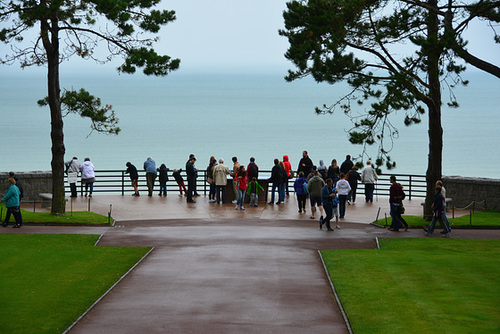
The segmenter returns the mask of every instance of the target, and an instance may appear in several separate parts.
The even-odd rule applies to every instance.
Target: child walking
[[[250,207],[258,207],[258,193],[259,189],[264,191],[264,189],[257,181],[256,177],[253,177],[247,188],[247,192],[250,197]]]
[[[187,190],[185,186],[184,181],[180,173],[183,170],[181,169],[174,169],[172,175],[176,181],[179,187],[179,193],[180,191],[179,197],[182,197],[183,195],[182,191],[184,190],[184,194],[188,195],[187,194]]]

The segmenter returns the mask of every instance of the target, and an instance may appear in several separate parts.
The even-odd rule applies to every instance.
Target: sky
[[[278,30],[284,28],[283,12],[286,8],[286,0],[254,0],[250,1],[236,0],[163,0],[160,4],[161,8],[175,10],[177,19],[162,28],[159,35],[161,40],[154,47],[160,53],[181,59],[180,71],[193,72],[234,71],[245,72],[277,70],[276,72],[284,73],[294,65],[283,57],[289,45],[286,37],[280,36]],[[475,55],[499,64],[500,44],[493,45],[490,30],[485,23],[470,25],[468,35],[469,47]],[[63,64],[63,69],[77,69],[96,68],[100,71],[115,71],[121,62],[118,58],[113,64],[97,65],[92,62],[72,58],[71,61]],[[4,44],[0,44],[0,55],[8,47]],[[19,65],[9,66],[19,70]]]

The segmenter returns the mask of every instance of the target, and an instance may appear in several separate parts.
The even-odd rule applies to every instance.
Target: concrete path
[[[103,234],[99,246],[152,246],[156,249],[72,329],[71,333],[346,333],[347,329],[331,291],[317,251],[321,249],[348,248],[376,248],[375,237],[422,237],[422,230],[394,233],[368,224],[367,217],[378,211],[377,205],[361,203],[349,207],[341,229],[333,232],[320,231],[317,221],[297,212],[294,199],[290,198],[285,206],[265,205],[258,208],[248,208],[244,212],[235,210],[233,205],[228,204],[215,207],[202,197],[193,206],[178,198],[135,198],[116,196],[95,196],[92,200],[92,207],[104,210],[113,202],[113,216],[120,218],[115,227],[46,227],[26,226],[21,229],[3,229],[9,233],[82,233]],[[471,237],[471,231],[453,230],[453,237]],[[419,202],[407,205],[407,211],[421,210]],[[477,231],[476,237],[492,237],[491,231]],[[179,219],[183,214],[189,219]],[[499,231],[492,232],[500,238]]]

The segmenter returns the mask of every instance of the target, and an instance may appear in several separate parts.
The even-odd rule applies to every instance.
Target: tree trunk
[[[65,214],[65,200],[64,177],[64,156],[65,152],[63,130],[63,124],[60,99],[59,70],[59,52],[58,29],[58,21],[53,19],[50,26],[47,22],[42,23],[42,33],[47,54],[48,72],[48,98],[51,116],[51,125],[52,157],[51,165],[52,169],[52,202],[51,213],[56,215]]]
[[[426,175],[427,189],[424,210],[424,219],[429,221],[432,217],[432,210],[431,206],[433,202],[435,191],[435,182],[440,179],[442,175],[443,130],[441,123],[441,92],[439,72],[439,60],[443,50],[439,44],[438,31],[438,16],[429,10],[428,25],[428,42],[427,46],[428,64],[429,96],[432,102],[428,104],[429,118],[429,128],[428,132],[429,138],[429,144],[428,167]],[[437,8],[437,0],[431,0],[427,3],[433,8]]]

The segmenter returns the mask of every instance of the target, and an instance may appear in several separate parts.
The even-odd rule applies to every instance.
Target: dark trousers
[[[16,224],[21,225],[22,225],[22,218],[20,208],[19,206],[15,207],[7,207],[6,217],[4,223],[5,224],[7,225],[9,223],[11,214],[13,215],[15,220]]]
[[[188,180],[187,202],[192,202],[193,200],[193,195],[196,189],[195,190],[195,185],[196,179],[189,176],[187,182]]]
[[[77,188],[76,183],[70,183],[71,197],[77,197]]]
[[[299,211],[303,209],[305,210],[307,195],[297,195],[298,201],[298,203]]]
[[[340,218],[344,218],[344,217],[346,210],[346,203],[348,195],[340,195],[338,196],[339,200],[339,214]]]
[[[333,204],[331,203],[326,203],[322,205],[325,211],[325,215],[326,215],[322,222],[322,223],[326,225],[327,229],[329,230],[331,229],[330,220],[332,219],[333,215]]]
[[[365,185],[365,198],[366,202],[373,202],[373,195],[375,186],[376,185],[372,183],[368,183],[366,184]]]
[[[222,203],[224,203],[226,199],[226,187],[225,185],[223,186],[216,185],[216,196],[217,204],[219,204],[222,200]]]

